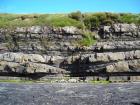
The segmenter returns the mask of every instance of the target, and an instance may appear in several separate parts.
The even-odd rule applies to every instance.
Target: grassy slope
[[[48,25],[57,26],[55,27],[59,26],[63,27],[64,26],[75,26],[80,28],[81,27],[81,23],[80,22],[70,18],[65,14],[50,14],[52,15],[46,14],[30,14],[26,15],[12,14],[0,14],[0,28],[5,28],[9,27],[11,28],[19,26],[20,27],[25,26],[40,25]]]
[[[19,26],[20,27],[24,26],[41,25],[50,25],[58,27],[69,26],[74,26],[79,28],[88,27],[88,25],[92,25],[90,26],[94,27],[94,25],[98,25],[105,24],[105,25],[109,23],[120,22],[131,23],[140,24],[140,14],[131,14],[127,13],[127,14],[122,13],[118,14],[112,13],[83,13],[85,14],[80,14],[82,15],[82,20],[77,20],[70,17],[69,18],[69,14],[0,14],[0,28],[4,28],[11,27],[11,28]]]
[[[82,14],[81,12],[73,12],[75,13],[65,14],[0,14],[0,28],[9,28],[22,27],[27,26],[25,27],[36,25],[44,26],[45,25],[53,26],[58,27],[70,26],[74,26],[81,29],[86,29],[85,33],[85,37],[84,39],[79,41],[78,43],[83,46],[89,46],[95,43],[96,42],[96,38],[95,40],[93,33],[90,33],[90,29],[94,27],[95,28],[96,28],[101,25],[110,25],[113,23],[134,23],[138,25],[140,25],[140,14],[121,13],[117,14],[113,13],[86,13]]]

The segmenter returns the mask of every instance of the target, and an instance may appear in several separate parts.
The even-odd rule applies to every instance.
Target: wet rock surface
[[[4,83],[0,83],[0,105],[140,105],[140,91],[139,86],[140,88],[140,83],[123,83],[117,84],[98,84],[78,83],[80,84],[74,83],[58,83],[48,84],[50,83],[44,84],[18,84]]]

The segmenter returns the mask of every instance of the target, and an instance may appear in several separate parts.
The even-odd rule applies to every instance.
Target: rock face
[[[1,71],[1,72],[20,73],[20,74],[31,73],[46,73],[53,74],[68,73],[63,69],[54,67],[46,64],[34,63],[30,62],[24,63],[17,63],[13,62],[1,61],[0,63],[1,67],[0,65]]]
[[[35,73],[59,74],[66,74],[70,73],[72,74],[77,73],[82,74],[94,72],[140,72],[140,39],[139,41],[140,33],[140,27],[133,24],[124,24],[118,23],[111,26],[103,26],[99,28],[98,33],[99,41],[94,45],[85,48],[84,46],[79,48],[76,42],[84,38],[83,37],[82,30],[76,28],[72,26],[63,27],[59,28],[44,26],[21,27],[17,27],[17,28],[13,30],[7,29],[0,29],[0,71],[6,73],[34,74]]]
[[[124,38],[128,39],[133,38],[139,38],[140,36],[140,27],[135,25],[136,24],[122,24],[118,23],[120,24],[114,24],[111,26],[104,26],[101,28],[100,29],[99,33],[101,37],[106,39],[111,38],[115,39],[116,38],[121,37],[119,38]]]
[[[82,31],[78,29],[75,27],[70,26],[59,28],[50,27],[46,26],[42,27],[43,26],[34,26],[30,27],[17,27],[17,28],[13,30],[7,29],[0,29],[0,69],[2,72],[8,72],[21,73],[19,74],[26,73],[42,73],[59,74],[68,73],[70,72],[65,69],[61,67],[63,63],[68,57],[69,54],[71,57],[71,53],[67,52],[70,51],[76,48],[76,45],[73,43],[77,41],[77,40],[81,40],[83,38]]]

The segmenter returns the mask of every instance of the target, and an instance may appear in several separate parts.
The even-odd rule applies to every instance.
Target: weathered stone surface
[[[0,61],[0,66],[1,70],[0,68],[1,72],[11,72],[9,73],[14,72],[16,71],[14,70],[20,66],[19,64],[14,62]]]
[[[89,62],[96,62],[97,61],[95,57],[95,54],[91,54],[89,57]]]
[[[65,71],[59,68],[58,68],[44,64],[40,64],[43,63],[47,63],[52,62],[54,64],[60,64],[63,60],[65,58],[63,58],[59,56],[45,56],[44,54],[44,56],[37,54],[29,54],[17,53],[13,53],[9,52],[9,53],[0,54],[0,58],[1,64],[0,62],[1,67],[1,71],[3,67],[3,70],[7,64],[8,66],[12,71],[13,72],[15,72],[16,69],[16,72],[21,73],[27,72],[28,73],[42,72],[45,73],[58,73],[65,72]],[[59,71],[61,72],[58,72]]]
[[[15,30],[15,32],[23,33],[27,32],[27,28],[25,27],[17,27]]]
[[[127,63],[129,64],[129,68],[133,71],[139,71],[140,73],[140,60],[131,60]]]
[[[115,63],[114,63],[110,65],[106,66],[106,71],[109,72],[131,72],[129,71],[135,72],[139,72],[140,71],[139,67],[140,69],[140,60],[138,59],[139,60],[134,60],[122,61]]]
[[[62,72],[65,73],[67,72],[63,69],[57,68],[49,65],[36,63],[29,63],[29,66],[27,68],[27,72],[30,73],[50,73],[51,74],[52,73],[57,74],[61,74]]]
[[[116,63],[115,66],[115,71],[124,72],[130,71],[129,70],[129,66],[127,62],[123,61]]]
[[[139,52],[138,50],[134,52],[134,58],[138,58],[136,59],[140,58],[140,50]]]
[[[128,72],[129,71],[129,67],[128,63],[124,61],[120,61],[120,62],[115,63],[112,65],[107,66],[106,69],[107,72]]]
[[[102,53],[98,53],[94,56],[96,56],[97,61],[104,62],[108,62],[109,61],[108,54]]]
[[[93,62],[91,63],[96,62],[105,62],[120,61],[133,59],[132,60],[135,58],[139,59],[139,54],[140,56],[139,52],[140,54],[140,50],[136,50],[136,51],[121,52],[111,52],[101,53],[89,54],[85,54],[81,55],[81,59],[82,61],[86,59],[87,60],[88,58],[89,62]]]
[[[37,63],[27,62],[29,63],[20,63],[10,62],[4,61],[0,61],[0,65],[1,71],[7,72],[9,73],[13,72],[20,73],[49,73],[52,74],[50,73],[58,74],[65,73],[67,72],[63,69],[57,68],[49,65]]]
[[[80,33],[80,29],[79,31],[76,27],[70,26],[65,26],[67,27],[62,27],[62,32],[72,34],[79,34]]]
[[[9,52],[9,53],[0,54],[0,60],[17,62],[29,62],[27,61],[34,62],[42,62],[43,63],[44,62],[45,64],[45,59],[43,58],[44,57],[38,54],[30,54],[16,53]]]
[[[69,56],[67,59],[68,64],[71,64],[77,60],[81,59],[80,58],[80,55],[76,55],[74,56]]]
[[[114,65],[109,65],[107,66],[106,67],[106,72],[114,72],[115,70],[115,69]]]
[[[133,38],[138,37],[139,29],[139,27],[134,24],[130,24],[122,23],[124,24],[121,23],[117,23],[119,24],[114,24],[111,26],[103,26],[103,37],[101,38],[109,38],[107,39],[116,38],[121,38],[119,37],[124,38],[128,38],[128,36],[132,37]]]
[[[134,24],[127,24],[117,23],[119,24],[114,24],[110,26],[102,26],[102,32],[100,28],[95,33],[99,33],[98,38],[99,41],[95,45],[87,47],[85,46],[79,46],[78,42],[83,38],[83,32],[79,29],[72,26],[60,27],[59,28],[47,26],[42,26],[22,27],[18,27],[14,30],[4,29],[0,29],[0,69],[3,71],[5,67],[7,70],[11,70],[11,72],[26,73],[37,73],[35,72],[51,73],[68,72],[73,73],[81,71],[84,72],[103,72],[106,67],[107,72],[126,72],[135,71],[139,72],[140,62],[139,63],[140,55],[140,40],[139,42],[140,31],[139,27]]]
[[[109,50],[113,50],[111,51],[116,50],[123,50],[121,51],[125,50],[136,49],[140,49],[140,41],[138,40],[134,41],[112,41],[100,42],[96,43],[95,47],[96,45],[96,49],[100,50],[103,49],[104,51]]]
[[[115,24],[114,23],[113,28],[115,32],[120,32],[121,30],[120,24]]]
[[[17,27],[17,28],[12,30],[8,29],[0,29],[0,42],[1,40],[0,47],[1,45],[0,50],[5,51],[15,51],[29,53],[40,53],[55,50],[53,51],[57,51],[58,54],[56,55],[60,55],[61,54],[61,50],[66,50],[70,49],[70,51],[72,47],[74,50],[77,46],[78,45],[72,42],[76,42],[76,40],[81,40],[83,37],[81,30],[80,30],[75,27],[69,26],[56,28],[47,26],[33,26],[31,27]],[[5,43],[6,40],[10,40],[8,41]],[[53,55],[51,54],[49,53],[49,55]]]
[[[3,61],[16,62],[23,63],[27,62],[26,63],[30,62],[39,63],[47,63],[51,62],[55,64],[60,64],[65,58],[66,57],[58,56],[50,56],[46,55],[32,54],[17,53],[7,52],[9,53],[6,53],[0,54],[0,60]]]
[[[75,79],[69,79],[68,82],[73,83],[79,82]]]
[[[137,31],[137,26],[134,24],[120,24],[121,33],[122,32],[133,32]]]
[[[123,52],[119,52],[117,53],[108,53],[109,62],[110,61],[115,61],[124,60],[125,58],[125,54]]]
[[[134,59],[134,55],[135,57],[134,52],[135,51],[128,51],[130,52],[125,52],[125,59]],[[138,50],[138,52],[139,52],[139,51]]]
[[[27,30],[27,32],[32,33],[42,33],[42,29],[41,26],[31,26],[33,27],[29,27]]]
[[[45,56],[47,57],[51,57],[49,58],[51,59],[45,62],[49,63],[50,61],[55,64],[59,64],[64,61],[65,57],[59,56],[50,56],[52,57],[49,56]]]
[[[44,27],[42,26],[43,27],[39,26],[33,26],[31,27],[18,27],[15,29],[15,33],[18,32],[19,33],[23,33],[28,32],[33,34],[44,33],[55,33],[60,34],[58,33],[63,34],[81,34],[80,30],[73,26],[69,26],[61,27],[58,28],[45,26]]]

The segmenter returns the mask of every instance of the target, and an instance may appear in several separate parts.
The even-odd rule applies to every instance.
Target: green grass
[[[118,22],[125,23],[134,23],[140,25],[140,14],[122,13],[87,13],[82,13],[78,12],[73,14],[5,14],[7,13],[0,14],[0,28],[11,28],[27,26],[39,25],[43,26],[45,25],[49,25],[57,27],[70,26],[74,26],[82,29],[86,27],[88,29],[95,27],[95,28],[100,26],[101,25],[109,25],[113,23],[120,23]],[[70,16],[71,15],[73,16]]]
[[[82,28],[83,27],[81,23],[80,22],[70,18],[66,17],[54,17],[49,20],[47,20],[47,23],[49,23],[49,25],[57,27],[71,26],[74,26],[78,28]]]
[[[58,27],[70,26],[74,26],[80,28],[84,27],[82,26],[83,24],[79,21],[69,18],[67,14],[31,14],[25,15],[9,14],[0,14],[0,28],[11,28],[29,26],[38,25],[42,26],[47,25]]]
[[[120,21],[124,23],[134,23],[140,25],[140,14],[134,14],[128,13],[130,14],[121,14],[120,17]]]
[[[79,44],[82,46],[90,46],[96,43],[96,39],[94,38],[94,34],[88,31],[85,31],[84,34],[84,38],[78,42],[80,43]]]

